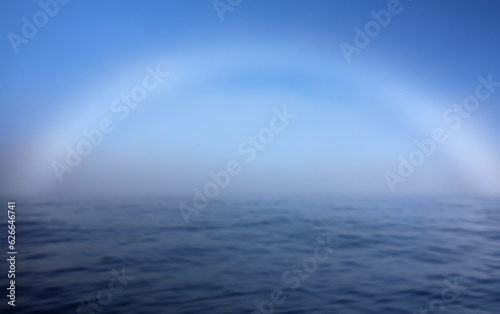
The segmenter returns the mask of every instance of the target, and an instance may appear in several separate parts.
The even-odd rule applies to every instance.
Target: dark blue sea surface
[[[302,197],[248,197],[214,200],[197,215],[191,215],[189,224],[185,223],[178,209],[179,202],[190,204],[188,199],[168,197],[62,200],[17,200],[16,237],[16,308],[8,306],[5,291],[0,307],[0,312],[31,313],[260,313],[417,313],[500,313],[500,199],[484,197],[415,197],[400,198]],[[2,264],[2,290],[7,287],[5,258]],[[6,235],[0,243],[7,252]],[[6,216],[0,227],[7,231]]]

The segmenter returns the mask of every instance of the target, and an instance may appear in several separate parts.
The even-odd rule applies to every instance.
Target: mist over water
[[[0,250],[5,255],[0,265],[1,313],[264,313],[423,313],[498,313],[500,284],[500,123],[500,57],[500,2],[494,0],[474,1],[391,0],[359,1],[307,0],[147,0],[119,0],[97,1],[38,0],[34,1],[0,1],[0,65],[0,210],[5,211],[0,223]]]

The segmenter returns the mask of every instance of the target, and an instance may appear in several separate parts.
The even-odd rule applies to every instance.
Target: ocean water
[[[17,200],[16,237],[16,308],[8,307],[6,295],[0,305],[0,312],[31,313],[475,313],[500,313],[500,198],[463,197],[356,198],[344,197],[253,197],[214,200],[186,225],[178,209],[178,204],[189,200],[174,197],[61,200]],[[6,275],[8,267],[4,259],[1,270]],[[6,216],[1,225],[2,232],[7,229]],[[7,252],[6,235],[0,243]]]

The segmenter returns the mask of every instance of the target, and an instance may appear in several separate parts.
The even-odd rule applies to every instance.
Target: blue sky
[[[286,193],[356,194],[403,193],[500,193],[499,87],[456,129],[442,119],[445,112],[475,92],[479,75],[500,82],[500,45],[498,41],[500,4],[496,1],[399,1],[400,13],[392,14],[390,22],[348,63],[340,47],[342,42],[354,46],[355,27],[362,29],[375,18],[369,12],[388,9],[388,1],[325,1],[245,0],[224,13],[222,22],[212,1],[81,1],[73,0],[55,9],[52,1],[44,1],[53,12],[34,36],[19,44],[11,44],[12,33],[22,37],[23,17],[31,22],[43,9],[37,1],[1,1],[0,9],[2,72],[0,142],[1,190],[8,195],[67,193],[186,195],[210,182],[209,172],[223,170],[228,160],[237,160],[243,169],[224,190],[223,194]],[[68,146],[74,148],[85,138],[81,131],[97,128],[102,119],[111,119],[114,129],[70,172],[63,173],[61,183],[54,171],[54,162],[64,165]],[[274,110],[285,108],[297,116],[249,163],[237,150],[238,145],[268,126]],[[148,67],[169,73],[124,120],[112,108],[113,101],[142,83]],[[406,158],[416,149],[415,139],[429,138],[434,128],[443,128],[449,137],[409,176],[403,178],[398,172],[399,156]],[[401,177],[393,193],[385,175],[389,172]]]

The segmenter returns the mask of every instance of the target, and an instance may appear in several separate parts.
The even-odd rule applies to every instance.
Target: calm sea
[[[16,308],[7,307],[7,262],[2,258],[2,288],[4,292],[0,306],[0,312],[31,313],[401,313],[500,313],[500,199],[483,197],[423,197],[358,199],[346,197],[294,197],[246,198],[215,200],[186,225],[178,209],[179,202],[190,202],[180,198],[84,199],[76,201],[17,199],[16,238]],[[0,242],[4,256],[7,251],[7,218],[5,214],[1,224],[3,236]]]

